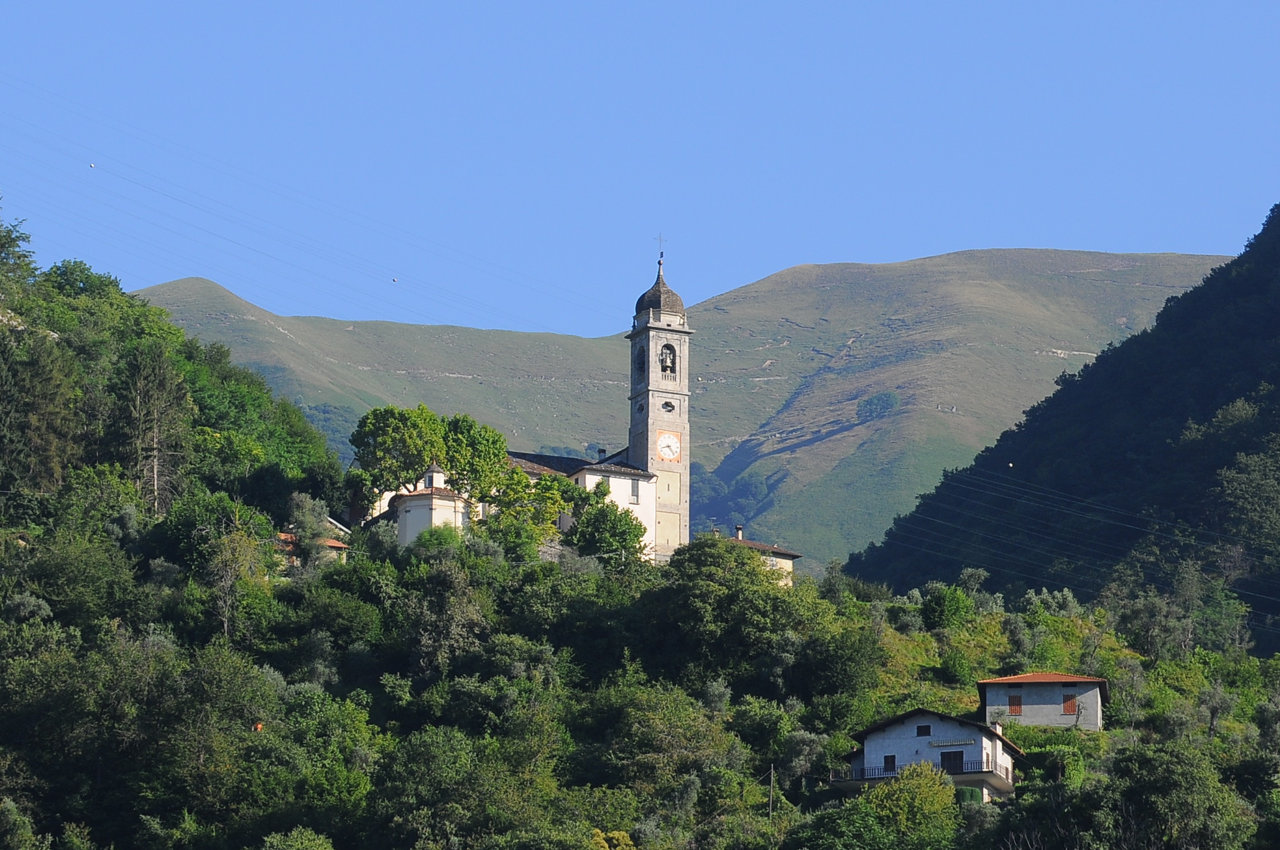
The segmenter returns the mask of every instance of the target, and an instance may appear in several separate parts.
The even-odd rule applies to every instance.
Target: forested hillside
[[[700,537],[661,566],[637,558],[630,527],[595,494],[493,468],[496,432],[465,416],[439,417],[426,408],[374,410],[352,439],[365,467],[346,483],[394,481],[408,452],[383,451],[400,424],[436,435],[416,448],[498,507],[464,534],[439,528],[400,548],[393,527],[379,524],[333,546],[325,501],[338,498],[342,469],[292,405],[272,398],[259,377],[229,364],[225,349],[194,342],[109,277],[74,261],[36,269],[15,225],[0,231],[0,847],[316,850],[377,847],[530,850],[537,848],[878,848],[1273,847],[1280,835],[1280,664],[1249,655],[1244,609],[1221,587],[1181,639],[1143,643],[1145,598],[1083,608],[1067,589],[1008,596],[990,593],[977,569],[897,595],[840,574],[783,588],[752,551],[724,538]],[[944,773],[913,769],[852,799],[832,791],[860,729],[914,706],[975,717],[976,678],[1043,669],[1108,677],[1112,694],[1105,733],[1008,728],[1028,757],[1018,764],[1020,797],[1000,806],[961,801]],[[556,560],[545,559],[560,509],[579,518]]]
[[[1270,618],[1279,612],[1280,498],[1280,394],[1280,213],[1273,209],[1263,228],[1238,258],[1213,271],[1200,287],[1168,300],[1154,327],[1110,349],[1078,373],[1061,376],[1057,393],[1028,410],[1024,420],[979,455],[972,466],[949,473],[937,490],[921,499],[917,509],[895,521],[883,544],[850,557],[849,572],[904,588],[929,580],[953,580],[965,566],[986,568],[1002,588],[1065,584],[1086,598],[1134,597],[1150,593],[1204,599],[1234,588],[1254,610],[1260,638],[1275,646]],[[1182,627],[1153,612],[1151,641]]]

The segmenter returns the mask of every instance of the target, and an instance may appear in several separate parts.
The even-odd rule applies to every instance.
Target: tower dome
[[[652,287],[637,300],[635,314],[639,315],[650,310],[659,310],[663,312],[671,312],[684,313],[685,309],[682,299],[665,282],[662,269],[663,262],[661,257],[658,262],[658,272],[656,280]]]

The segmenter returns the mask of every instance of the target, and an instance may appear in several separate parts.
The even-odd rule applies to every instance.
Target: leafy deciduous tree
[[[422,403],[415,408],[407,409],[390,406],[374,408],[362,416],[350,440],[355,452],[355,460],[369,475],[373,486],[384,491],[398,490],[417,481],[432,463],[439,463],[445,460],[444,426],[438,417]]]

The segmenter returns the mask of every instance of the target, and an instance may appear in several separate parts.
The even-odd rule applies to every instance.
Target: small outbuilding
[[[1033,726],[1073,727],[1090,731],[1101,731],[1103,727],[1102,707],[1110,701],[1107,679],[1051,672],[1038,672],[981,680],[977,684],[982,716],[989,722],[1016,723]]]

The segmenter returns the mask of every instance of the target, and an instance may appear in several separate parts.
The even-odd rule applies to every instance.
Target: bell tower
[[[631,343],[630,421],[628,462],[656,475],[656,518],[654,554],[661,561],[690,540],[689,371],[689,340],[691,333],[682,299],[665,284],[661,252],[656,282],[637,301],[632,330],[626,337]]]

